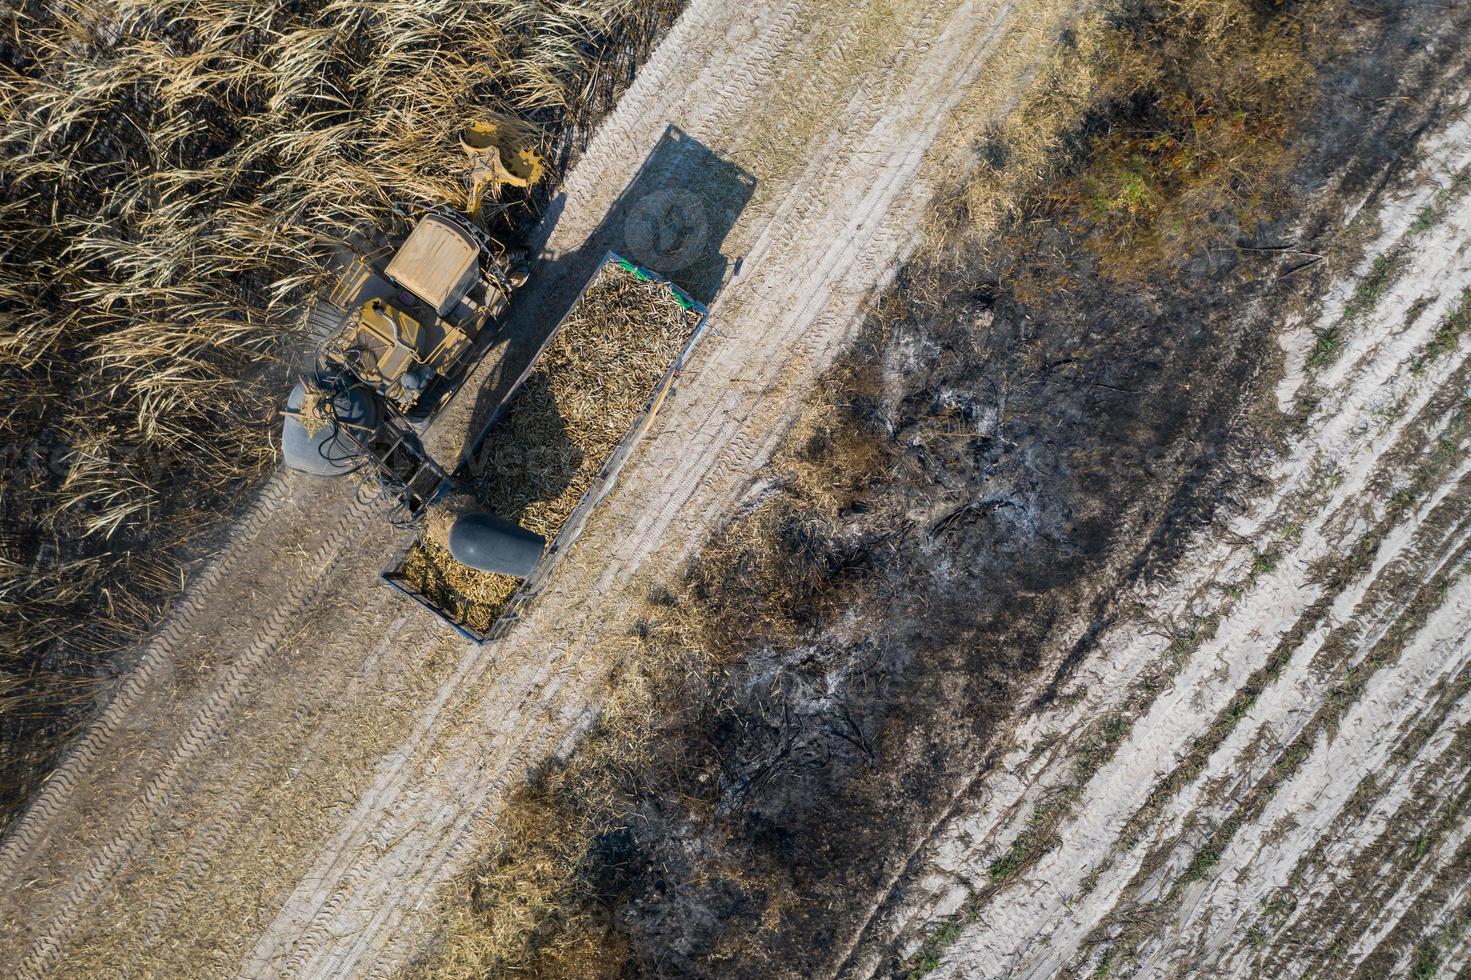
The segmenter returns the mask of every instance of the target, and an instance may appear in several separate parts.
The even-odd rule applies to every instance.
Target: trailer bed
[[[424,532],[402,546],[381,574],[383,579],[476,643],[498,638],[511,629],[550,578],[556,566],[584,528],[592,512],[610,492],[623,466],[649,428],[706,327],[707,310],[664,278],[609,252],[490,419],[468,461],[450,482],[481,487],[487,495],[478,505],[540,532],[550,541],[542,561],[524,581],[482,573],[454,564]],[[555,423],[566,422],[554,402],[547,408],[547,391],[561,381],[565,398],[572,376],[547,375],[547,371],[595,370],[595,360],[569,366],[586,337],[562,331],[572,322],[575,330],[586,330],[589,289],[598,289],[593,302],[607,302],[608,291],[625,287],[645,301],[672,305],[646,311],[667,317],[677,312],[678,319],[665,322],[689,333],[651,388],[613,448],[599,461],[580,460],[578,472],[588,484],[578,497],[564,491],[557,499],[525,501],[525,488],[474,472],[477,465],[506,445],[533,441],[548,423],[545,413],[556,415]],[[593,338],[617,343],[617,337]],[[625,354],[637,354],[635,342]],[[607,425],[608,418],[588,420]]]

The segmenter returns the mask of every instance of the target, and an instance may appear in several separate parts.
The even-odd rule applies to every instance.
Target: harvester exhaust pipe
[[[473,512],[460,516],[451,527],[448,538],[450,554],[455,560],[477,570],[523,577],[529,576],[541,560],[547,542],[543,537],[513,523],[483,512]]]

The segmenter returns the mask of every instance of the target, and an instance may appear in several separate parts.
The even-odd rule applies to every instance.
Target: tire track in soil
[[[212,648],[205,657],[194,657],[201,638],[212,635],[222,621],[234,620],[229,631],[240,633],[240,624],[253,622],[253,608],[244,610],[219,602],[215,591],[254,549],[265,547],[281,533],[280,525],[312,527],[301,516],[339,508],[346,502],[340,493],[318,494],[287,471],[277,471],[237,526],[226,549],[209,561],[171,613],[169,619],[139,655],[136,668],[129,672],[95,722],[70,750],[35,799],[5,837],[0,853],[0,888],[15,886],[22,873],[42,880],[49,871],[33,859],[55,837],[63,837],[85,823],[85,813],[73,805],[81,789],[98,790],[91,777],[103,755],[133,756],[140,760],[135,770],[146,775],[161,766],[172,744],[166,732],[162,736],[136,721],[139,715],[161,708],[189,684],[190,675],[208,673],[219,665],[206,662],[217,654]],[[244,600],[256,605],[263,598],[252,584]],[[131,792],[134,787],[111,787],[115,792]],[[320,574],[320,569],[306,569],[307,575]],[[329,534],[337,525],[328,524],[324,531]]]
[[[318,821],[317,815],[302,816],[300,810],[346,811],[338,769],[355,754],[370,753],[359,767],[375,762],[390,746],[397,705],[378,690],[386,676],[371,674],[374,663],[399,652],[397,644],[408,638],[420,641],[418,651],[431,657],[451,644],[422,611],[396,603],[377,604],[356,621],[341,615],[364,595],[377,595],[374,571],[387,556],[381,548],[364,547],[357,552],[344,552],[342,564],[357,573],[334,577],[310,605],[305,618],[324,616],[343,624],[319,657],[305,663],[273,656],[271,666],[282,684],[303,685],[312,693],[291,701],[248,693],[237,703],[237,732],[217,743],[206,764],[198,763],[188,802],[197,810],[170,813],[150,827],[139,845],[152,859],[135,863],[122,887],[117,880],[98,896],[88,918],[91,929],[72,938],[69,958],[58,965],[59,972],[90,975],[119,967],[129,973],[196,975],[206,972],[197,960],[178,960],[219,925],[220,916],[244,917],[231,903],[278,857],[268,850],[281,836],[285,819]],[[422,675],[417,660],[388,659],[399,674]],[[203,855],[208,876],[203,882],[188,875],[191,858]],[[366,651],[369,656],[344,676],[334,665]],[[185,902],[212,907],[215,916],[193,916]],[[205,886],[229,881],[233,890],[222,894]],[[283,646],[291,650],[303,627],[298,621],[296,636],[286,636]],[[344,705],[355,689],[363,695],[357,704]],[[219,826],[232,814],[241,818],[234,825]],[[171,857],[192,840],[192,849],[176,858]],[[158,949],[149,941],[151,935],[162,936]],[[213,841],[221,842],[220,852],[209,853]],[[312,746],[330,747],[318,757]]]
[[[294,581],[265,621],[244,653],[233,661],[198,713],[191,720],[166,762],[158,766],[123,816],[108,842],[93,854],[88,866],[74,877],[57,913],[42,928],[17,974],[25,978],[45,976],[50,959],[58,953],[61,939],[94,894],[128,857],[143,830],[163,811],[178,783],[183,779],[185,765],[201,754],[222,729],[253,673],[257,672],[294,624],[292,618],[321,584],[320,577],[308,577]],[[350,537],[360,535],[371,519],[387,511],[371,490],[358,493],[343,518],[314,557],[314,566],[326,569]]]
[[[8,888],[26,867],[29,856],[44,845],[60,812],[71,803],[84,781],[87,768],[93,765],[111,738],[127,726],[128,720],[148,693],[157,689],[191,626],[209,609],[209,594],[260,535],[261,528],[278,510],[288,498],[289,478],[283,471],[274,475],[240,522],[227,550],[214,558],[181,598],[156,636],[147,643],[136,665],[84,736],[71,748],[0,844],[0,889]]]
[[[197,839],[162,894],[149,905],[141,926],[139,946],[146,949],[161,941],[168,922],[189,901],[205,879],[207,871],[230,845],[232,829],[249,818],[245,812],[246,800],[242,792],[232,795],[220,793],[221,807],[195,835]],[[409,613],[406,609],[386,630],[358,619],[349,628],[340,646],[354,649],[371,637],[377,637],[369,657],[353,675],[342,695],[344,700],[355,701],[361,696],[370,675],[378,672],[404,635]],[[258,785],[272,773],[270,762],[261,754],[250,759],[238,787]],[[317,728],[304,745],[301,755],[314,757],[325,740],[325,731]]]

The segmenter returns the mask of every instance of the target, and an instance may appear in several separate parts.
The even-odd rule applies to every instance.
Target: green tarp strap
[[[620,259],[619,264],[625,270],[632,273],[637,278],[643,281],[650,281],[648,276],[641,267],[639,267],[626,259]]]
[[[624,258],[619,258],[618,262],[621,268],[643,281],[652,281],[649,275],[639,266]],[[694,302],[679,289],[672,284],[668,284],[672,294],[681,307],[686,310],[694,309]]]

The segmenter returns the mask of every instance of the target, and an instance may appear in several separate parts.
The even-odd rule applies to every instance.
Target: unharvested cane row
[[[90,676],[110,651],[153,622],[183,574],[178,549],[208,527],[274,458],[271,435],[301,305],[323,280],[330,255],[348,233],[392,226],[395,205],[460,200],[462,159],[452,134],[466,118],[491,110],[530,119],[559,141],[604,42],[651,5],[643,0],[309,0],[305,3],[242,4],[220,0],[105,0],[99,3],[22,4],[0,19],[0,306],[0,639],[0,683],[9,693],[0,708],[0,776],[29,766],[14,702],[71,703],[71,679]]]

